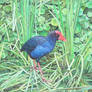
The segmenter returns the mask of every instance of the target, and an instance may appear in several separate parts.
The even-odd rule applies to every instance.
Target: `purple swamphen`
[[[49,35],[45,37],[43,36],[37,36],[33,37],[26,42],[24,42],[26,43],[22,46],[21,51],[23,51],[27,52],[31,59],[32,58],[33,59],[34,67],[35,70],[37,70],[35,62],[34,58],[35,59],[36,59],[39,69],[40,73],[42,77],[42,80],[45,81],[46,81],[44,77],[43,78],[43,73],[41,69],[39,61],[41,57],[42,57],[51,52],[55,46],[57,40],[59,40],[66,41],[66,40],[62,34],[62,33],[57,30],[53,31],[52,31],[48,34]]]

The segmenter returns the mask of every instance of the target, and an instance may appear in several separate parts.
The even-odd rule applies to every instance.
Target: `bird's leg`
[[[34,65],[34,69],[36,70],[37,73],[37,69],[36,65],[35,60],[33,60]]]
[[[42,80],[45,82],[47,82],[47,80],[43,77],[43,73],[39,62],[37,62],[39,69],[41,76],[42,76]]]

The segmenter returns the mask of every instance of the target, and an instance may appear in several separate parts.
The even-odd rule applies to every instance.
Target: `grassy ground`
[[[92,92],[92,1],[90,0],[23,0],[5,0],[1,0],[0,3],[0,92]],[[22,53],[21,54],[20,49],[24,42],[30,38],[31,37],[37,35],[41,35],[46,36],[50,30],[57,30],[55,29],[59,29],[67,39],[67,42],[65,43],[58,41],[54,50],[50,54],[45,57],[42,58],[40,62],[41,62],[41,66],[43,71],[44,71],[44,76],[47,80],[51,80],[52,81],[48,83],[44,83],[41,79],[41,77],[38,70],[36,73],[34,69],[29,70],[31,69],[29,68],[33,66],[33,61],[31,60],[30,59],[26,53]]]

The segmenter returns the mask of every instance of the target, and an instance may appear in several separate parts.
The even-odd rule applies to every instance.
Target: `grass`
[[[52,0],[53,1],[47,0],[40,0],[42,1],[34,0],[24,0],[26,1],[20,0],[22,1],[14,1],[11,3],[12,11],[12,18],[10,14],[11,20],[7,19],[8,21],[0,26],[0,33],[2,34],[0,44],[0,91],[3,92],[55,92],[61,92],[61,90],[64,92],[79,92],[77,91],[84,92],[88,92],[88,90],[92,90],[92,62],[92,33],[90,29],[89,28],[85,34],[84,29],[80,28],[79,33],[80,34],[76,34],[77,29],[79,28],[78,23],[79,18],[79,14],[82,4],[82,0],[72,1],[74,0],[67,0],[65,1],[63,0],[63,5],[61,0],[56,1]],[[62,43],[58,41],[55,48],[53,52],[52,52],[47,56],[42,58],[40,62],[41,62],[41,66],[45,76],[47,80],[52,80],[52,82],[50,83],[44,83],[41,79],[39,72],[35,72],[35,70],[31,69],[30,71],[30,67],[33,66],[33,61],[31,60],[30,59],[26,53],[22,53],[21,54],[20,49],[23,43],[31,37],[37,35],[38,35],[43,31],[36,31],[39,30],[39,26],[41,27],[45,25],[50,24],[51,25],[49,21],[53,19],[51,18],[54,18],[57,24],[59,29],[65,36],[67,40],[67,42],[66,43]],[[45,17],[45,23],[43,23],[44,19],[40,22],[44,24],[40,26],[39,19],[41,15],[41,18]],[[46,19],[47,16],[45,16],[44,10],[41,9],[43,8],[48,13],[49,19]],[[62,12],[64,8],[66,11],[65,16]],[[44,34],[47,34],[47,30],[48,29],[44,30]],[[55,26],[50,29],[56,28]],[[45,6],[45,8],[42,7]],[[65,22],[64,20],[65,17]]]

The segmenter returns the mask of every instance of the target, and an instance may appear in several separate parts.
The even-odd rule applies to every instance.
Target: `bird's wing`
[[[54,47],[52,47],[52,45],[47,41],[41,45],[39,45],[30,53],[31,55],[31,57],[36,58],[40,58],[45,55],[52,51]]]
[[[21,51],[25,51],[29,53],[30,52],[36,48],[37,46],[42,44],[46,42],[46,38],[42,36],[37,36],[33,37],[29,40],[22,46]]]

